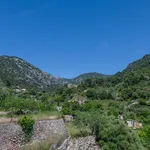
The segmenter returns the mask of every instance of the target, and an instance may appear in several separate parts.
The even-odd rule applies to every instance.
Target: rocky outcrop
[[[101,149],[97,146],[99,145],[96,145],[95,138],[94,136],[89,136],[87,137],[79,138],[75,139],[71,139],[71,137],[70,137],[64,141],[64,143],[57,149],[60,150],[99,150]]]
[[[52,76],[52,75],[45,72],[34,66],[26,61],[22,59],[17,57],[5,56],[0,56],[0,71],[1,69],[0,78],[1,78],[3,82],[7,84],[7,82],[12,86],[16,87],[16,85],[20,87],[18,88],[27,88],[25,89],[32,88],[47,88],[55,86],[59,84],[63,84],[63,78]]]
[[[32,138],[31,143],[33,143],[37,141],[44,140],[52,136],[59,136],[66,135],[68,134],[64,123],[62,118],[58,120],[49,120],[37,121],[34,126],[34,134]],[[18,124],[12,123],[10,124],[1,124],[0,127],[0,150],[6,150],[13,149],[14,147],[26,144],[26,142],[24,138],[24,135],[21,128]]]

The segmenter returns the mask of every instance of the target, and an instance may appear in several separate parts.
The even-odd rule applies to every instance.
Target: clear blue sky
[[[0,55],[11,55],[20,57],[24,59],[43,70],[54,75],[63,77],[72,78],[82,73],[95,71],[96,72],[107,74],[113,74],[125,68],[127,64],[137,59],[150,52],[150,0],[0,0]]]

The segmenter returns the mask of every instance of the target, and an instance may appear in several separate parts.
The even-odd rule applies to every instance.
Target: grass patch
[[[84,130],[82,130],[75,126],[71,123],[67,123],[69,124],[66,124],[68,131],[72,138],[84,137],[90,135],[91,133],[91,132],[88,128],[84,128]]]
[[[32,118],[36,120],[40,120],[53,119],[60,119],[62,115],[61,112],[55,111],[52,112],[48,111],[46,112],[40,112],[36,114],[33,114],[29,115],[33,117]]]
[[[57,111],[48,111],[44,112],[35,112],[23,115],[13,115],[13,118],[12,122],[17,122],[18,120],[19,119],[25,116],[32,117],[35,121],[42,120],[51,120],[60,119],[62,117],[62,113]],[[5,123],[10,123],[11,118],[10,118],[9,114],[7,115],[5,115],[1,113],[0,116],[0,123],[4,124]]]
[[[18,118],[19,119],[23,117],[23,116],[27,116],[31,117],[35,120],[50,120],[48,119],[52,120],[61,118],[62,115],[61,112],[53,111],[45,111],[43,112],[35,112],[23,115],[15,115],[14,118]]]

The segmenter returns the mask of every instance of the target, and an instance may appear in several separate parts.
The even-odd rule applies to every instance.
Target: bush
[[[35,122],[32,118],[25,116],[23,118],[19,119],[18,123],[21,125],[22,129],[23,133],[24,131],[25,137],[28,141],[29,141],[33,134],[33,127],[35,123]]]
[[[145,147],[149,148],[150,138],[150,126],[148,126],[150,125],[146,126],[142,129],[137,131],[138,133],[138,135],[141,141]]]
[[[97,141],[98,140],[100,145],[101,145],[101,141],[103,141],[102,145],[103,143],[102,149],[106,150],[109,149],[133,150],[144,150],[143,146],[138,137],[134,132],[135,131],[130,130],[125,124],[117,119],[116,119],[112,116],[109,117],[105,115],[103,115],[100,120],[99,133],[97,137]]]
[[[87,90],[86,94],[87,98],[92,100],[97,99],[97,94],[95,89],[91,89]]]
[[[70,134],[72,138],[76,138],[83,137],[90,135],[90,131],[86,128],[84,128],[84,132],[81,128],[78,128],[77,126],[70,124],[67,125],[67,126],[69,133]]]
[[[77,113],[77,118],[76,120],[79,127],[84,130],[87,126],[91,131],[91,133],[95,135],[97,140],[99,144],[102,148],[102,150],[144,150],[143,146],[138,137],[132,130],[127,127],[125,123],[117,119],[113,116],[109,116],[105,113],[102,113],[98,111],[91,111],[89,112],[81,112]]]
[[[72,114],[72,111],[70,110],[71,109],[66,107],[62,109],[62,113],[65,115],[69,115]]]
[[[139,102],[140,105],[147,105],[147,102],[145,100],[141,99]]]
[[[92,100],[94,101],[89,101],[85,102],[85,103],[82,108],[83,111],[88,111],[93,110],[104,109],[102,107],[102,103],[101,105],[100,101],[96,101]]]

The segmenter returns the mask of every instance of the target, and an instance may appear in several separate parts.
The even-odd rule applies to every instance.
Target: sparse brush
[[[65,139],[67,138],[66,135],[61,135],[63,136],[52,136],[43,141],[40,141],[33,144],[27,145],[23,146],[25,147],[20,147],[19,150],[49,150],[51,148],[52,150],[56,150],[57,148],[58,147],[62,144]]]

